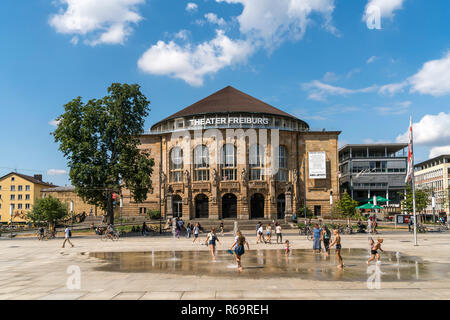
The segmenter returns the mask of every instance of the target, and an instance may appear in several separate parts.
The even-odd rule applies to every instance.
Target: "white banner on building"
[[[326,167],[326,153],[324,152],[308,152],[309,156],[309,179],[325,179],[327,178]]]

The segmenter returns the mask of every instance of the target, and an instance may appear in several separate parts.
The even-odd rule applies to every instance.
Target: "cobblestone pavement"
[[[345,299],[450,299],[450,268],[444,268],[450,265],[450,233],[435,233],[419,234],[419,246],[413,246],[412,235],[403,231],[386,231],[382,233],[385,250],[421,258],[424,262],[444,266],[434,280],[420,281],[397,281],[393,282],[381,281],[379,289],[369,289],[366,281],[324,281],[310,280],[294,276],[290,278],[273,276],[259,279],[246,278],[238,275],[229,277],[217,277],[202,275],[183,275],[172,273],[169,269],[166,273],[123,272],[101,271],[99,267],[104,266],[105,262],[90,256],[89,252],[136,252],[161,251],[208,250],[204,245],[194,244],[185,238],[175,239],[168,237],[147,237],[125,238],[115,242],[104,242],[93,236],[75,236],[72,240],[76,247],[61,248],[63,238],[41,242],[33,238],[0,239],[0,299],[115,299],[195,299]],[[368,248],[368,234],[365,235],[342,235],[343,248]],[[312,243],[293,231],[286,231],[283,238],[291,240],[292,249],[311,249]],[[270,244],[255,244],[254,233],[246,233],[252,249],[282,249],[284,245]],[[71,282],[76,273],[67,273],[80,268],[80,287],[71,289],[76,282]],[[224,250],[231,245],[233,238],[231,234],[227,234],[222,239]],[[234,259],[230,256],[231,264]]]

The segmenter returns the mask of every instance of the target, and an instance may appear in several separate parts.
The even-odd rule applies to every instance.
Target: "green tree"
[[[416,189],[415,191],[416,213],[422,213],[427,207],[431,202],[431,190],[425,189]],[[411,185],[408,184],[406,188],[406,199],[402,200],[401,203],[404,211],[410,214],[414,213],[413,212],[413,194]],[[400,195],[404,198],[404,193]]]
[[[55,142],[59,143],[59,149],[67,159],[70,170],[69,176],[77,194],[85,201],[92,205],[96,205],[106,211],[108,224],[114,222],[112,193],[120,194],[123,187],[130,190],[132,196],[136,202],[143,202],[147,197],[148,190],[151,186],[151,175],[153,171],[154,159],[144,150],[139,150],[140,141],[139,136],[144,132],[144,118],[148,116],[150,103],[140,90],[140,86],[136,84],[131,85],[114,83],[108,89],[108,95],[101,99],[93,99],[84,104],[81,97],[72,100],[64,106],[65,112],[56,119],[58,123],[57,129],[53,133]]]
[[[346,191],[342,196],[340,200],[337,202],[336,207],[340,213],[346,217],[353,217],[357,215],[356,207],[358,206],[358,202],[352,199],[349,194]]]
[[[65,219],[68,215],[68,210],[67,206],[58,199],[51,197],[47,197],[45,198],[37,199],[33,207],[31,212],[27,214],[27,219],[31,221],[35,224],[40,224],[44,222],[50,225],[55,225],[60,221]]]

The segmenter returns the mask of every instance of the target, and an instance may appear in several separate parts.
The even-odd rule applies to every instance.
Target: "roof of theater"
[[[197,102],[164,119],[161,122],[168,120],[177,118],[204,114],[219,113],[252,113],[276,115],[296,119],[297,118],[260,100],[249,95],[230,86],[224,88]]]

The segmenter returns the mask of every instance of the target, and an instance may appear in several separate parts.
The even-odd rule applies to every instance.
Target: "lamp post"
[[[74,204],[72,199],[70,202],[70,209],[72,220],[72,224],[71,228],[73,231],[73,226],[74,214],[73,216],[74,210]]]
[[[432,203],[432,209],[433,219],[433,223],[437,222],[436,221],[435,215],[436,201],[434,190],[432,192],[432,199],[431,197]]]

